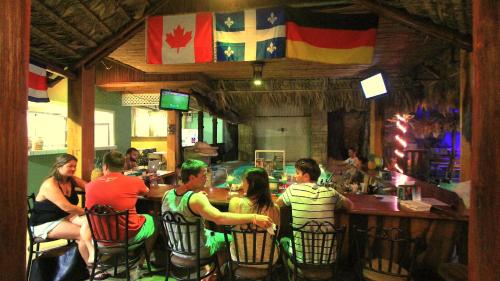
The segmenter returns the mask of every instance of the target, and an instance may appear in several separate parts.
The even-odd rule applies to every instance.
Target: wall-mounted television
[[[190,98],[189,94],[174,91],[163,89],[162,89],[160,93],[159,109],[165,110],[169,110],[188,111],[189,109],[189,104]]]
[[[379,73],[362,80],[361,81],[361,86],[364,94],[367,99],[379,96],[387,93],[387,89],[382,75],[383,74]]]

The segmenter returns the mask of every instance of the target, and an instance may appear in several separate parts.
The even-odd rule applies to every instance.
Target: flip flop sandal
[[[105,272],[101,272],[96,274],[95,275],[93,279],[96,280],[104,280],[110,277],[111,275],[109,273]]]

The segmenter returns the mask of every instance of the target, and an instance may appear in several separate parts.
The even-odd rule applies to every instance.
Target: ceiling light
[[[262,84],[262,74],[264,63],[265,62],[261,62],[257,61],[252,63],[253,71],[253,84],[256,86],[261,86]]]

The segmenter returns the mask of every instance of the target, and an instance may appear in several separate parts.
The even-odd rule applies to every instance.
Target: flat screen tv
[[[189,104],[190,98],[189,94],[163,89],[162,89],[160,93],[159,109],[168,110],[188,111],[189,109]]]
[[[381,73],[378,73],[361,81],[361,86],[364,94],[367,99],[376,97],[387,93],[387,91],[385,83],[383,77]]]

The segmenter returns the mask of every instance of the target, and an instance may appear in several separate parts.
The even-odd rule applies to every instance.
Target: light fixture
[[[252,63],[253,71],[253,84],[256,86],[261,86],[262,84],[262,74],[264,63],[264,62],[257,61]]]

